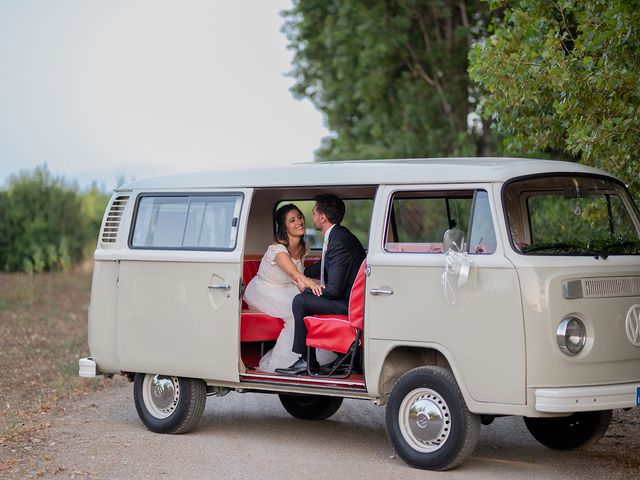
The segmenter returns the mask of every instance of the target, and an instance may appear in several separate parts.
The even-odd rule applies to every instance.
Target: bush
[[[7,191],[0,191],[0,269],[7,271],[41,272],[46,271],[63,271],[83,260],[89,242],[95,241],[107,198],[94,187],[87,193],[81,195],[77,185],[66,182],[64,177],[52,176],[45,166],[39,166],[32,172],[22,172],[9,178]]]

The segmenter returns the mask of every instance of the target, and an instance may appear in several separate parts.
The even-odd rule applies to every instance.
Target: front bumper
[[[540,412],[561,413],[567,413],[636,407],[640,401],[640,382],[614,385],[583,387],[553,388],[539,388],[535,390],[535,409]]]

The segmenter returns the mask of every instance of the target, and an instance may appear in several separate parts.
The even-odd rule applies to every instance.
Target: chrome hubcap
[[[153,416],[160,419],[169,417],[176,410],[180,396],[180,389],[177,377],[146,374],[143,383],[143,399],[146,407]]]
[[[420,388],[410,392],[403,400],[398,413],[398,418],[401,432],[404,438],[413,449],[426,453],[438,450],[448,439],[451,429],[451,418],[448,406],[442,397],[435,391],[425,388]]]

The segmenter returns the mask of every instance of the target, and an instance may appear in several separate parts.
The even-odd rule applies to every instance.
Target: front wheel
[[[206,384],[203,380],[164,375],[136,373],[134,381],[134,400],[137,412],[144,425],[153,432],[160,433],[179,434],[188,432],[194,429],[202,415],[206,401]]]
[[[334,397],[314,395],[293,394],[279,394],[280,401],[289,414],[298,419],[311,420],[322,420],[330,417],[337,412],[341,405],[343,400],[341,397]]]
[[[534,438],[540,443],[551,449],[560,450],[571,450],[590,446],[598,441],[606,432],[610,423],[612,415],[611,409],[606,411],[578,412],[566,417],[542,418],[524,418],[525,425]]]
[[[399,457],[409,465],[417,468],[441,471],[451,469],[463,462],[473,451],[478,441],[480,429],[480,417],[470,412],[451,371],[442,367],[428,366],[413,369],[401,376],[395,384],[389,397],[386,409],[386,425],[389,438]]]

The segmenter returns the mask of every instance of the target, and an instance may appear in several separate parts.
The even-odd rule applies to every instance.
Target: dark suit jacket
[[[349,296],[359,268],[366,256],[366,252],[358,239],[346,228],[338,224],[331,230],[325,256],[325,271],[324,276],[325,286],[322,297],[342,302],[348,303]],[[305,275],[312,278],[319,278],[321,266],[319,262],[308,266],[305,270]]]

